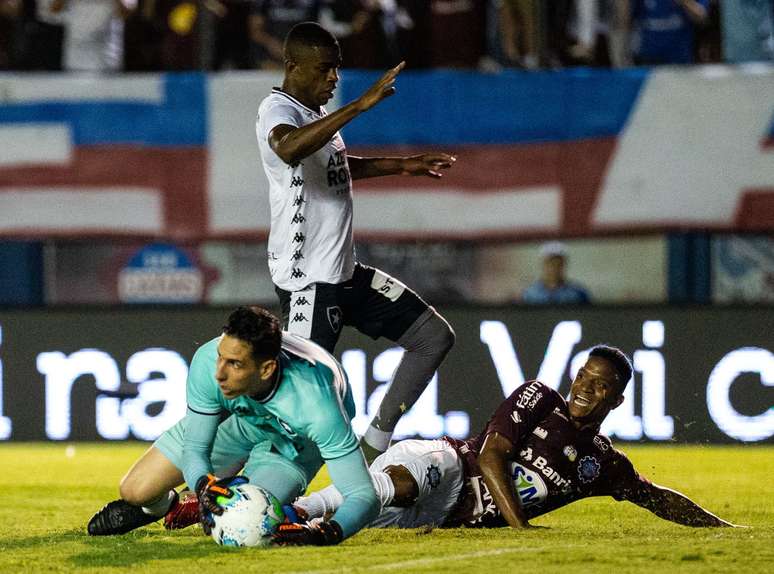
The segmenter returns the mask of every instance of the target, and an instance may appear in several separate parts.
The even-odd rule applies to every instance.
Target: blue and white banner
[[[355,229],[360,239],[474,239],[494,237],[592,236],[634,231],[660,231],[669,229],[772,230],[774,220],[774,67],[713,67],[543,72],[508,71],[491,75],[451,71],[407,72],[398,77],[396,95],[354,120],[342,131],[351,153],[406,154],[426,150],[446,150],[458,154],[458,162],[441,180],[395,177],[355,182]],[[0,74],[0,237],[129,236],[178,241],[223,238],[258,239],[267,236],[269,223],[267,188],[255,139],[255,117],[259,103],[282,78],[277,74],[252,72],[211,75],[175,74],[105,77]],[[345,70],[331,109],[360,95],[379,75]]]

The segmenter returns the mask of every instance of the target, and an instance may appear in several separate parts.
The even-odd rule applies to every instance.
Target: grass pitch
[[[120,537],[92,538],[85,534],[85,523],[104,503],[117,497],[118,480],[147,446],[143,444],[7,444],[0,445],[0,572],[152,572],[156,573],[237,572],[293,573],[354,572],[526,572],[619,572],[733,572],[756,573],[771,572],[774,564],[774,447],[752,446],[709,447],[667,446],[622,446],[637,468],[653,481],[677,489],[725,519],[751,527],[744,529],[693,529],[668,523],[633,505],[604,498],[581,501],[532,521],[543,528],[522,532],[506,529],[484,530],[365,530],[336,548],[227,549],[216,545],[197,528],[168,533],[157,523]],[[327,479],[321,475],[311,488],[321,487]]]

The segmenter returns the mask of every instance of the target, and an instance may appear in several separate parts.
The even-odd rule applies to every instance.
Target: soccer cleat
[[[108,503],[92,517],[87,526],[88,534],[92,536],[115,535],[123,534],[156,521],[158,517],[146,514],[141,507],[132,505],[122,499],[119,499]]]
[[[191,491],[184,491],[177,498],[164,518],[164,527],[169,530],[182,529],[198,523],[200,519],[199,505],[197,495]]]

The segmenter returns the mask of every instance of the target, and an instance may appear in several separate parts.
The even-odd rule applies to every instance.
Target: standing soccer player
[[[276,88],[260,103],[256,130],[263,166],[270,184],[271,227],[268,245],[268,264],[279,298],[287,331],[309,338],[332,353],[344,325],[350,325],[372,338],[387,337],[407,350],[377,413],[363,437],[364,452],[369,460],[387,449],[398,418],[416,402],[454,342],[454,334],[449,324],[414,292],[382,271],[355,262],[352,232],[352,179],[401,174],[441,178],[440,169],[451,167],[457,158],[442,153],[396,158],[363,158],[348,155],[339,130],[360,114],[367,111],[395,92],[394,81],[404,66],[403,62],[389,71],[359,98],[328,115],[324,106],[333,96],[342,59],[337,39],[318,24],[307,22],[293,26],[284,43],[285,73],[282,88]]]
[[[354,414],[354,401],[341,365],[329,353],[309,340],[280,331],[279,320],[264,309],[241,307],[230,315],[222,335],[200,346],[192,361],[186,386],[187,415],[164,434],[140,457],[120,483],[121,499],[109,503],[92,517],[87,527],[90,535],[119,535],[170,515],[167,521],[193,523],[200,517],[206,532],[210,525],[208,513],[221,514],[216,495],[229,493],[226,487],[240,469],[250,483],[265,489],[286,504],[302,493],[325,461],[333,482],[343,491],[346,500],[329,525],[292,525],[293,544],[333,545],[356,532],[377,515],[379,505],[366,465],[349,420]],[[197,498],[180,503],[174,489],[184,481],[196,490]],[[175,515],[193,509],[186,518]]]

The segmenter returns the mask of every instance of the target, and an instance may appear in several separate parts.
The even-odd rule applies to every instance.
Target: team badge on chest
[[[429,465],[426,472],[428,482],[431,488],[436,488],[440,484],[441,478],[441,473],[437,465]]]
[[[589,483],[596,479],[599,475],[601,466],[595,457],[589,456],[584,456],[580,461],[578,468],[578,473],[580,480],[584,483]]]

